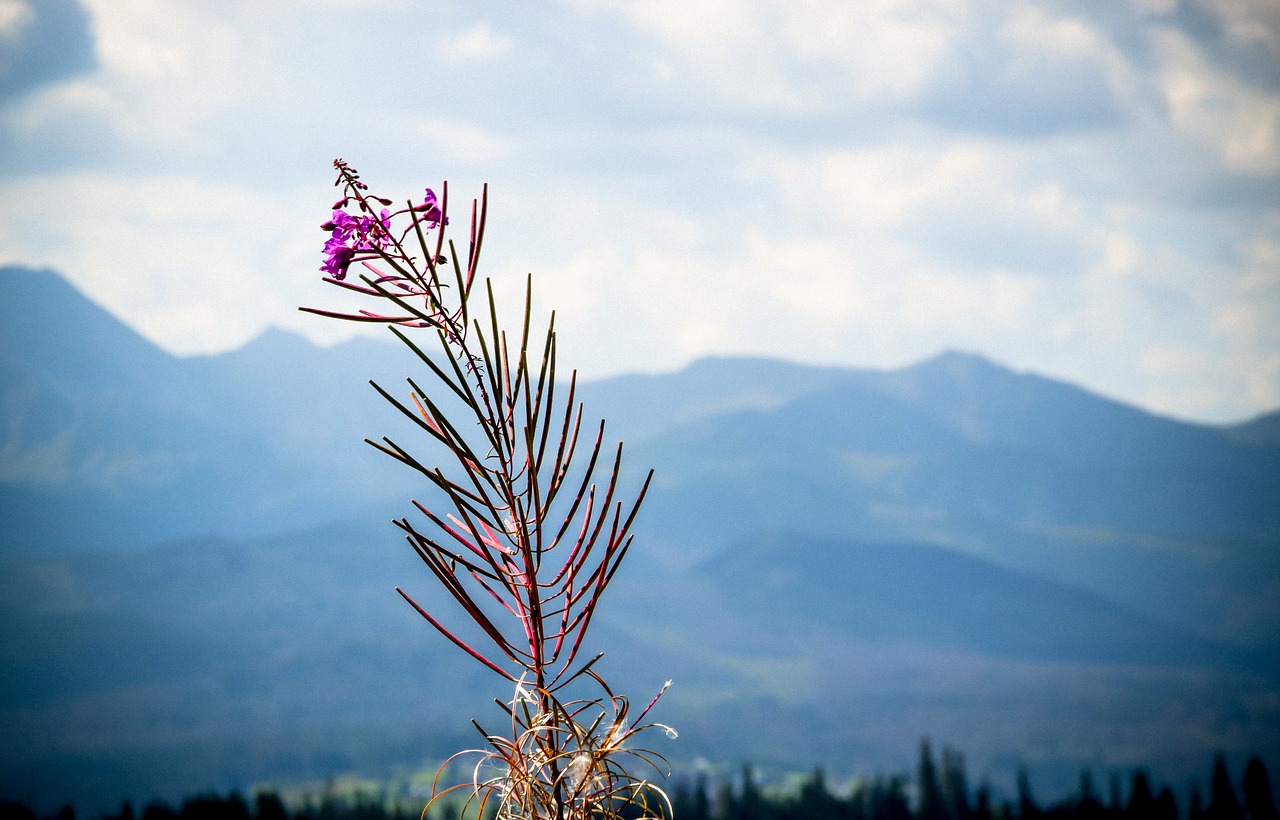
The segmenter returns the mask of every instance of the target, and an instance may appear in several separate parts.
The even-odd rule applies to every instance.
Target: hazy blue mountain
[[[851,637],[976,652],[1018,659],[1193,666],[1249,665],[1253,658],[1200,639],[1142,616],[1099,596],[1056,582],[999,567],[986,560],[935,546],[906,542],[873,542],[795,534],[760,535],[734,545],[695,570],[722,602],[726,614],[752,634],[770,634],[769,641],[802,642],[817,624]]]
[[[1178,748],[1207,734],[1235,749],[1266,752],[1266,725],[1278,716],[1263,696],[1275,662],[1202,641],[1079,590],[934,546],[774,534],[745,539],[676,580],[630,577],[610,596],[589,651],[604,647],[610,680],[638,699],[676,678],[660,717],[681,727],[682,740],[662,750],[682,760],[750,758],[783,766],[844,765],[861,755],[882,769],[924,733],[947,731],[985,768],[1025,747],[999,730],[988,741],[985,727],[1016,717],[1026,731],[1069,735],[1053,764],[1076,776],[1074,759],[1098,737],[1122,731],[1131,737],[1120,759],[1141,760],[1172,752],[1189,771],[1203,765],[1203,750]],[[457,652],[393,594],[397,583],[428,603],[441,604],[425,571],[386,527],[364,518],[259,540],[189,539],[141,551],[12,558],[0,564],[0,719],[9,741],[0,752],[0,793],[45,805],[68,799],[106,805],[124,794],[177,795],[215,788],[436,760],[472,742],[464,716],[500,722],[489,696],[505,694],[506,684]],[[945,702],[946,723],[929,725]]]
[[[877,387],[931,414],[975,444],[1025,451],[1067,468],[1076,467],[1114,474],[1113,484],[1141,485],[1146,491],[1142,506],[1123,503],[1101,506],[1103,492],[1088,498],[1074,516],[1116,522],[1127,507],[1133,516],[1131,525],[1155,533],[1161,528],[1180,536],[1233,532],[1264,537],[1280,530],[1280,492],[1279,449],[1236,442],[1230,430],[1174,421],[1098,397],[1081,389],[1033,375],[1015,374],[979,358],[952,353],[880,378]]]
[[[588,383],[584,388],[594,414],[607,419],[628,443],[641,443],[677,426],[741,410],[771,410],[848,378],[852,371],[835,368],[823,368],[752,357],[708,357],[694,362],[678,372],[658,375],[626,375]]]
[[[1260,415],[1251,420],[1227,428],[1226,433],[1235,438],[1252,444],[1263,445],[1280,445],[1280,411]]]
[[[752,532],[785,530],[850,538],[907,539],[952,546],[1022,570],[1079,585],[1206,636],[1263,644],[1280,630],[1280,447],[1242,443],[1220,429],[1161,419],[1043,378],[1019,375],[972,357],[950,354],[897,373],[848,372],[775,407],[730,410],[677,423],[641,441],[630,453],[639,462],[660,465],[644,522],[654,564],[683,570]],[[951,410],[953,403],[925,401],[922,381],[958,405],[979,406],[963,395],[990,395],[986,412]]]
[[[182,371],[178,360],[156,347],[95,304],[54,271],[0,266],[0,284],[4,294],[3,309],[4,321],[0,326],[3,361],[21,373],[40,376],[41,380],[70,392],[82,390],[126,390],[131,384],[177,378]]]
[[[290,334],[270,332],[241,349],[221,356],[178,359],[163,352],[89,301],[53,272],[0,268],[0,402],[4,423],[0,433],[0,511],[8,524],[3,550],[133,549],[176,537],[212,534],[246,535],[295,528],[348,513],[407,490],[406,476],[367,454],[362,437],[384,426],[367,418],[385,412],[383,403],[365,382],[372,374],[357,364],[395,361],[397,348],[361,340],[325,352]]]
[[[632,483],[652,464],[659,471],[641,529],[651,546],[633,560],[648,572],[680,572],[753,532],[783,530],[840,537],[938,543],[1093,591],[1209,638],[1266,645],[1280,628],[1280,446],[1268,436],[1276,414],[1238,426],[1214,427],[1164,419],[1049,378],[1013,372],[979,357],[952,352],[895,372],[814,367],[757,359],[708,358],[670,375],[618,377],[582,386],[589,416],[609,419],[608,434],[624,437]],[[83,297],[52,271],[0,270],[6,294],[0,342],[0,407],[4,407],[0,509],[9,523],[5,551],[142,548],[174,537],[279,533],[375,507],[390,517],[420,485],[411,474],[363,445],[365,436],[417,441],[415,431],[365,383],[371,376],[393,392],[422,367],[401,345],[359,340],[324,351],[291,334],[271,330],[238,351],[182,360],[163,353]]]
[[[70,799],[105,808],[124,796],[179,795],[279,778],[321,777],[353,769],[380,770],[474,742],[467,724],[451,719],[461,707],[483,717],[488,699],[478,696],[497,676],[467,666],[437,642],[391,587],[420,587],[410,551],[380,528],[347,523],[252,541],[217,538],[185,539],[145,550],[15,558],[0,563],[0,723],[7,741],[0,753],[0,793],[42,805]]]
[[[894,372],[811,367],[760,359],[707,358],[673,374],[619,377],[581,385],[589,418],[608,418],[608,436],[627,440],[624,484],[634,488],[650,465],[658,470],[631,555],[601,611],[596,637],[636,698],[675,676],[668,714],[681,725],[683,758],[751,759],[805,767],[837,760],[870,772],[890,768],[900,748],[908,764],[923,733],[956,743],[994,773],[1031,756],[1073,777],[1103,743],[1115,764],[1203,768],[1205,746],[1279,756],[1276,651],[1280,622],[1280,413],[1224,428],[1165,419],[1039,375],[1025,374],[955,351]],[[405,513],[421,482],[361,441],[386,434],[411,446],[422,440],[366,383],[371,377],[394,392],[422,368],[402,346],[361,340],[323,350],[294,335],[272,330],[235,352],[183,359],[163,353],[48,271],[0,268],[0,653],[0,734],[22,739],[0,755],[0,796],[68,789],[99,796],[123,782],[182,791],[434,757],[461,744],[459,718],[502,694],[407,610],[390,587],[416,583],[429,603],[433,591],[388,518]]]

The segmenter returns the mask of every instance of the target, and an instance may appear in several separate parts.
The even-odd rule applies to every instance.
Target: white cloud
[[[0,183],[0,196],[6,202],[23,201],[23,208],[8,208],[0,227],[0,246],[8,263],[47,265],[65,273],[85,293],[154,341],[179,354],[210,352],[242,344],[269,324],[303,326],[295,312],[299,302],[319,293],[316,282],[322,236],[311,201],[299,196],[281,196],[234,186],[201,184],[184,177],[125,178],[90,174],[67,174]]]
[[[499,166],[515,152],[514,138],[468,122],[464,120],[439,118],[425,118],[417,123],[417,130],[439,152],[437,163],[457,165],[477,163],[489,166]]]
[[[1250,87],[1243,82],[1207,64],[1204,57],[1189,38],[1174,30],[1165,30],[1154,37],[1161,60],[1161,83],[1172,121],[1177,127],[1213,148],[1228,169],[1255,174],[1272,174],[1280,170],[1280,93],[1267,93]]]
[[[859,99],[910,99],[924,89],[935,72],[944,69],[942,65],[956,39],[963,5],[945,2],[920,4],[885,0],[862,3],[835,2],[777,4],[782,16],[781,35],[807,70],[833,74],[827,84],[843,86]]]
[[[758,111],[793,112],[827,111],[850,100],[905,100],[923,89],[945,58],[955,33],[955,18],[963,14],[963,4],[946,1],[924,4],[885,0],[856,3],[831,2],[790,3],[777,0],[743,3],[726,0],[632,0],[620,4],[583,0],[573,5],[591,17],[618,16],[646,39],[636,48],[646,53],[652,69],[677,94],[720,105]]]
[[[0,39],[14,39],[35,20],[35,13],[30,3],[25,0],[0,0]]]
[[[95,0],[88,4],[94,13],[97,54],[103,70],[93,81],[110,100],[109,122],[131,143],[173,150],[215,152],[218,123],[229,117],[242,100],[249,67],[244,45],[245,33],[221,15],[205,13],[198,5],[165,3],[158,0]]]
[[[1280,7],[1265,0],[1196,0],[1196,4],[1210,11],[1221,20],[1227,37],[1239,46],[1260,45],[1273,52],[1280,51]]]
[[[454,59],[466,61],[490,61],[506,56],[512,52],[514,45],[514,38],[497,32],[488,23],[477,23],[464,31],[442,38],[446,45],[440,56],[442,60]]]
[[[808,225],[828,223],[884,249],[893,259],[925,267],[940,265],[955,271],[1001,271],[1025,274],[1074,272],[1080,269],[1086,249],[1095,243],[1091,230],[1080,217],[1080,208],[1056,181],[1038,179],[1028,167],[1023,149],[986,141],[966,140],[931,141],[918,138],[896,145],[825,152],[810,156],[789,156],[778,161],[776,175],[790,211],[803,213]]]
[[[3,142],[21,159],[0,178],[0,258],[55,266],[153,339],[180,353],[224,349],[275,323],[330,340],[352,328],[298,317],[297,304],[324,304],[331,295],[318,282],[320,222],[331,199],[329,160],[343,154],[390,196],[409,196],[447,176],[456,202],[494,183],[486,270],[514,293],[533,270],[540,305],[557,307],[566,357],[596,377],[627,369],[666,369],[706,353],[753,353],[852,365],[898,365],[951,346],[972,349],[1021,368],[1073,378],[1105,392],[1176,414],[1226,419],[1280,404],[1280,255],[1277,208],[1265,189],[1280,173],[1280,97],[1177,24],[1176,8],[1148,1],[1146,13],[1088,17],[1087,9],[990,0],[831,2],[636,0],[616,4],[580,0],[539,13],[458,3],[90,0],[100,70],[58,82],[0,112]],[[1275,49],[1275,16],[1250,3],[1212,3],[1231,43]],[[1234,190],[1240,177],[1257,181],[1255,193]]]

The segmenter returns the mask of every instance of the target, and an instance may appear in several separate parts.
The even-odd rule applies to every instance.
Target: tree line
[[[1119,781],[1113,781],[1105,798],[1097,793],[1089,772],[1082,773],[1078,794],[1045,806],[1034,798],[1026,772],[1019,772],[1014,800],[994,800],[989,786],[969,787],[962,754],[945,747],[938,761],[926,740],[922,745],[913,782],[905,776],[882,776],[836,791],[830,787],[823,771],[818,769],[795,789],[781,792],[763,790],[747,766],[736,784],[725,780],[713,786],[703,777],[678,781],[672,792],[675,820],[1279,820],[1266,766],[1256,756],[1247,762],[1238,790],[1221,755],[1214,760],[1208,796],[1193,788],[1186,805],[1181,807],[1172,789],[1166,786],[1155,788],[1146,772],[1136,770],[1126,791]]]
[[[667,784],[675,820],[1280,820],[1267,769],[1259,757],[1250,758],[1237,785],[1221,755],[1214,761],[1207,794],[1193,788],[1183,806],[1168,786],[1156,787],[1144,771],[1135,771],[1127,787],[1113,780],[1106,796],[1099,795],[1088,772],[1083,773],[1077,794],[1044,806],[1033,796],[1026,772],[1018,774],[1015,798],[996,801],[987,785],[970,788],[961,753],[946,747],[936,759],[928,741],[923,741],[913,779],[904,775],[884,776],[834,789],[819,768],[793,789],[763,788],[748,765],[739,778],[711,781],[705,776],[677,776]],[[239,794],[194,796],[174,806],[157,800],[138,810],[126,800],[117,812],[103,815],[94,820],[458,820],[461,802],[440,806],[423,818],[420,802],[392,801],[368,792],[345,796],[327,793],[318,801],[309,797],[291,807],[276,793],[267,791],[247,800]],[[19,804],[0,800],[0,820],[77,820],[75,811],[69,806],[51,816],[41,817]]]

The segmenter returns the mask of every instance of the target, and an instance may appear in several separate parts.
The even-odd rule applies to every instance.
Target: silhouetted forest
[[[1248,761],[1238,790],[1221,756],[1214,762],[1208,795],[1193,790],[1186,806],[1180,806],[1171,788],[1154,786],[1145,771],[1136,771],[1129,783],[1110,782],[1107,795],[1099,795],[1089,773],[1082,773],[1080,789],[1072,798],[1044,806],[1034,797],[1026,774],[1019,774],[1016,799],[995,801],[988,786],[970,787],[961,754],[947,747],[936,760],[927,741],[922,747],[913,781],[905,776],[878,777],[843,790],[831,789],[822,770],[816,771],[796,789],[784,793],[762,790],[747,767],[736,783],[722,782],[712,787],[704,777],[678,783],[673,790],[674,813],[678,820],[918,820],[1244,820],[1278,820],[1267,769],[1258,757]]]
[[[1129,782],[1110,781],[1105,795],[1099,794],[1089,772],[1082,773],[1079,791],[1070,798],[1045,806],[1035,799],[1026,774],[1019,774],[1015,799],[994,801],[987,785],[970,786],[961,754],[947,747],[936,759],[928,741],[922,743],[914,779],[903,775],[877,777],[838,789],[831,786],[820,768],[794,788],[763,787],[747,766],[738,778],[712,781],[706,776],[676,776],[668,784],[676,820],[1280,820],[1267,770],[1260,758],[1249,759],[1237,784],[1221,756],[1213,762],[1207,793],[1194,788],[1182,806],[1169,786],[1153,784],[1144,770],[1134,772]],[[421,808],[392,804],[372,793],[347,797],[328,795],[290,807],[274,792],[261,792],[248,801],[236,792],[224,797],[209,795],[192,797],[175,806],[155,801],[138,811],[127,800],[117,813],[104,815],[94,820],[416,820]],[[17,803],[0,802],[0,820],[77,820],[71,806],[44,819]],[[451,820],[458,817],[459,804],[436,807],[424,820]]]

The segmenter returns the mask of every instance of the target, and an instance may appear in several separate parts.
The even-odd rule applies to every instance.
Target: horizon
[[[639,377],[658,377],[677,374],[702,362],[721,360],[769,362],[804,368],[829,369],[850,372],[894,372],[921,366],[949,356],[978,359],[1017,376],[1030,376],[1060,383],[1085,392],[1101,400],[1122,405],[1150,415],[1182,423],[1215,428],[1227,428],[1244,425],[1280,413],[1280,406],[1234,420],[1218,421],[1181,417],[1151,409],[1115,396],[1108,395],[1064,377],[1031,369],[1020,369],[979,352],[949,346],[896,366],[860,366],[807,362],[776,356],[752,354],[709,353],[660,369],[638,369],[601,375],[588,372],[582,372],[584,383],[597,383],[613,379]],[[338,339],[317,340],[294,328],[281,325],[269,325],[242,343],[230,349],[213,352],[182,353],[170,350],[150,339],[138,329],[84,292],[63,273],[52,268],[32,268],[20,265],[0,265],[0,271],[8,269],[51,274],[75,290],[85,299],[150,345],[179,360],[221,356],[243,350],[273,334],[280,334],[306,343],[317,349],[327,349],[358,341],[369,341],[395,349],[397,342],[383,334],[363,334]]]

